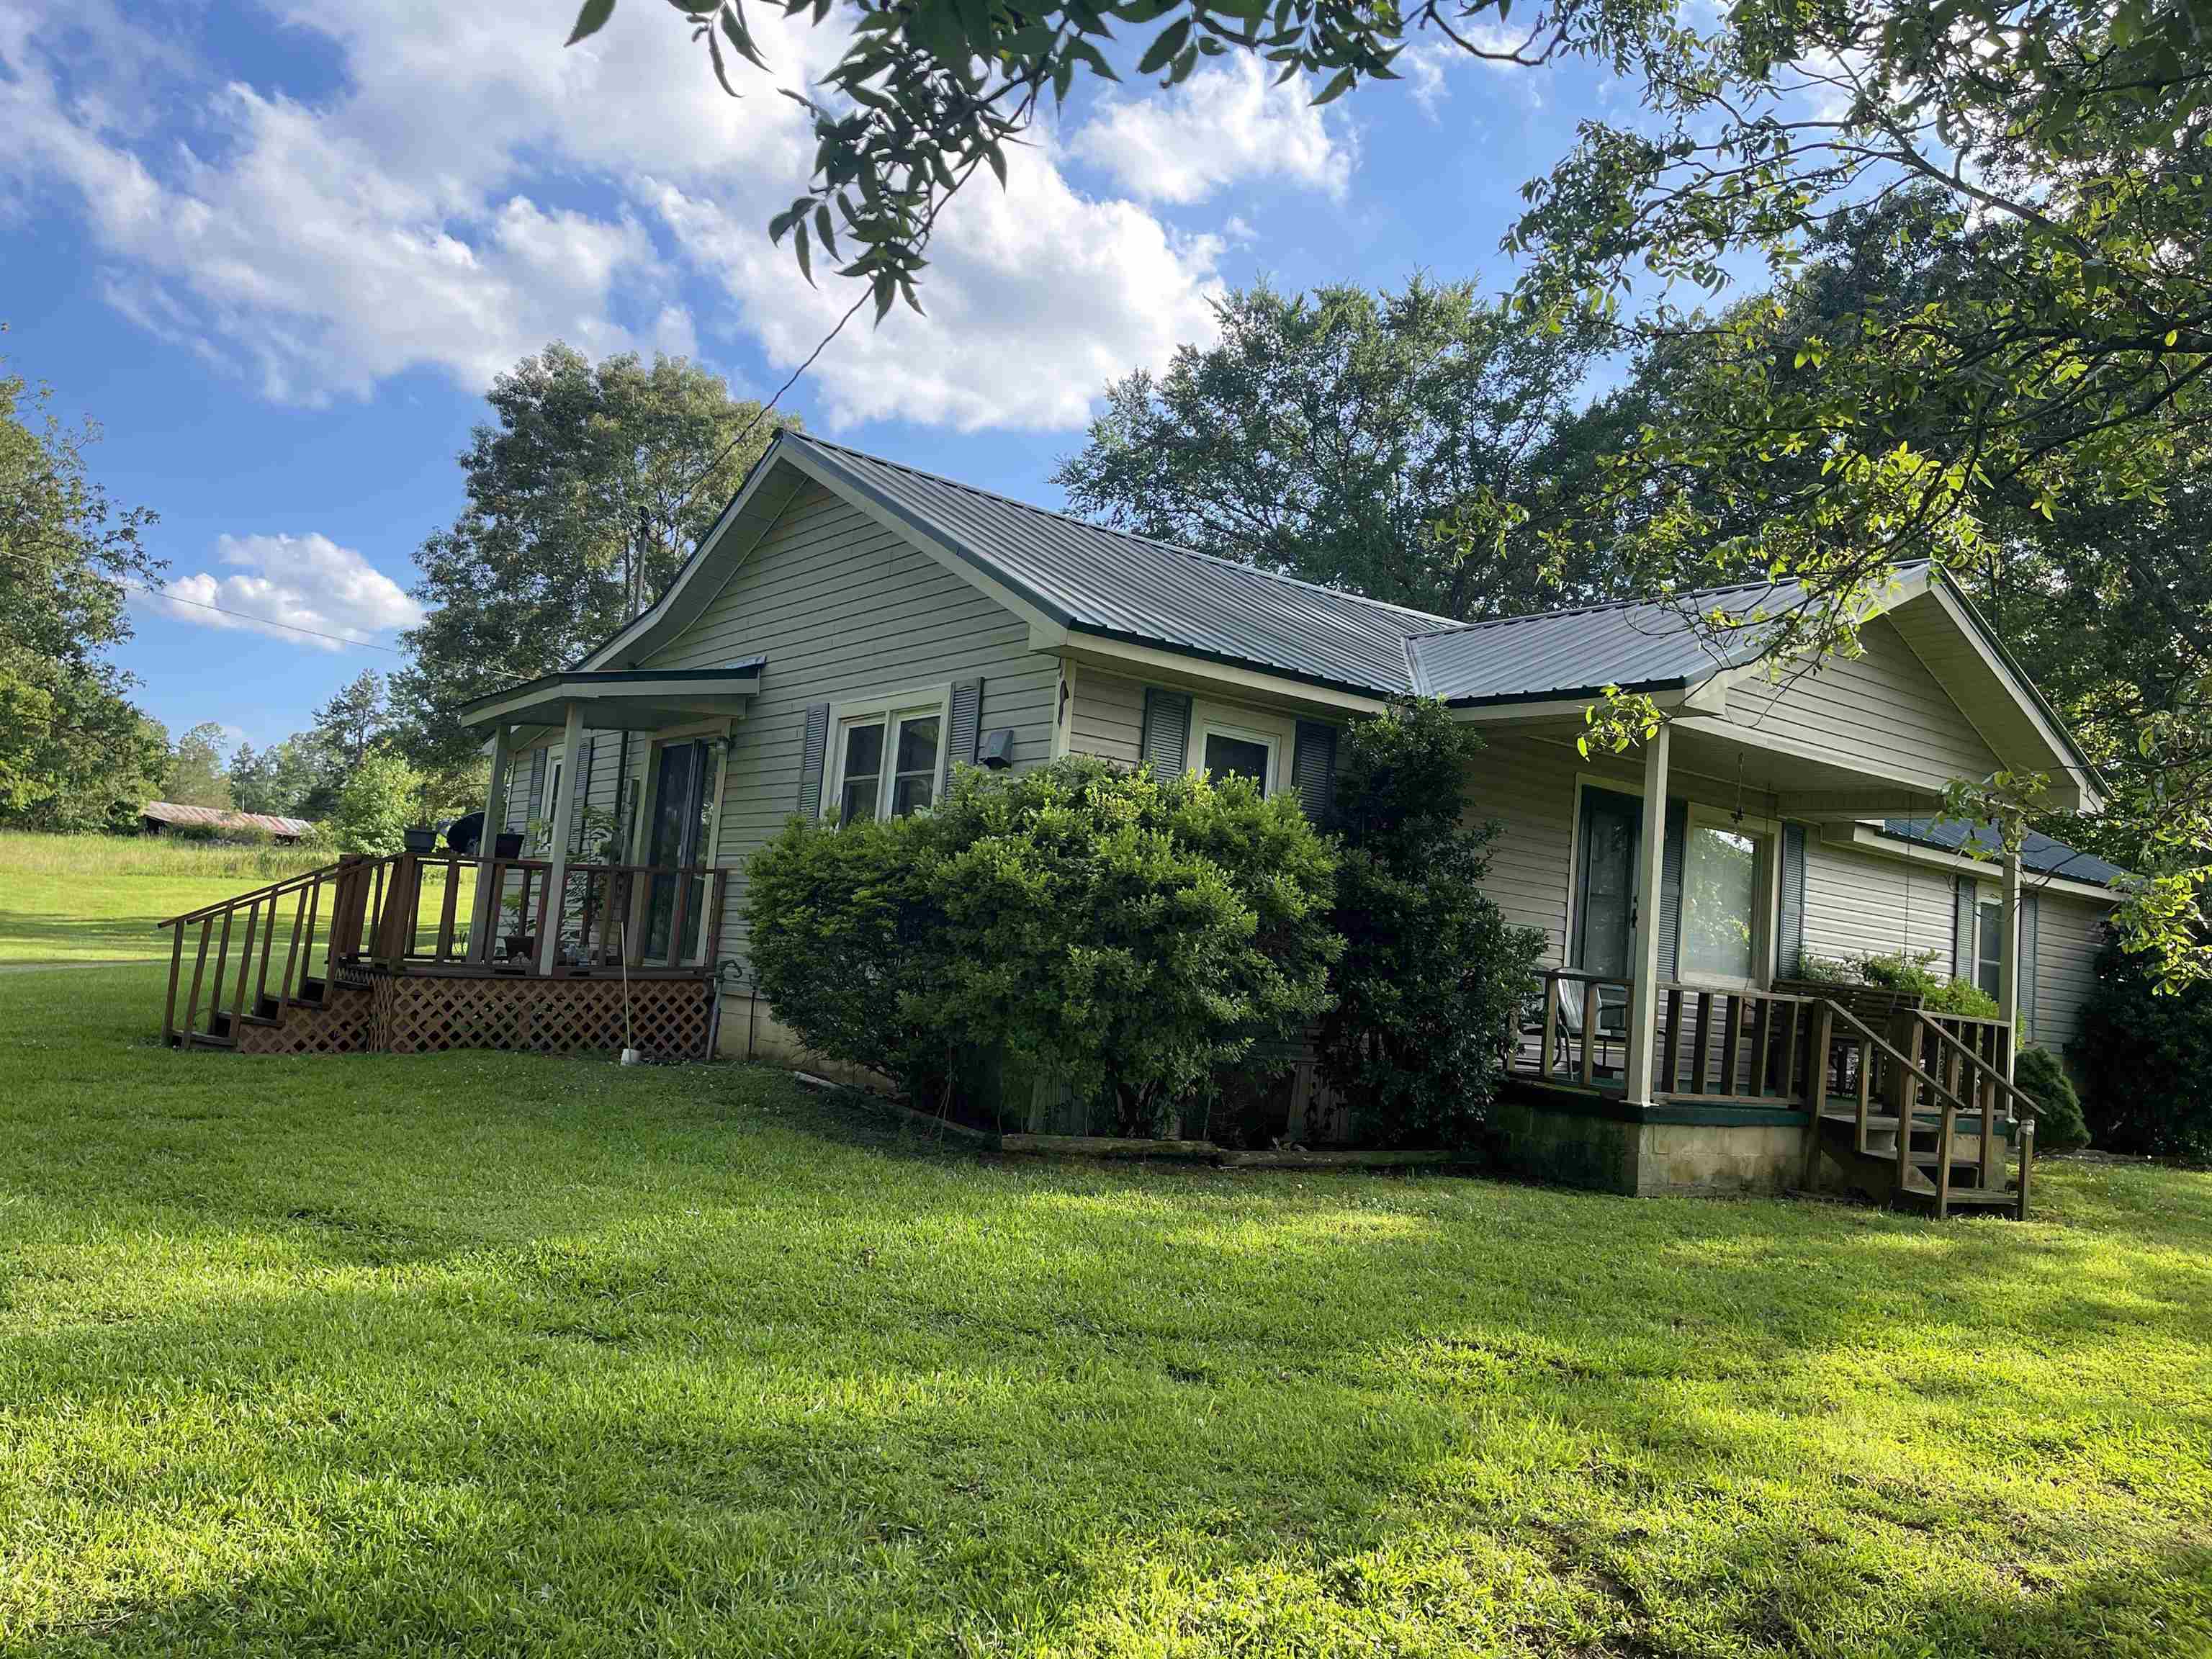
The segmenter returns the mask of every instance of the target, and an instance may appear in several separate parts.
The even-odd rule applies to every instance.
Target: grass
[[[161,921],[331,862],[337,854],[326,849],[225,845],[159,837],[50,835],[0,830],[0,963],[125,961],[167,957],[173,935],[155,930]],[[427,928],[434,928],[442,901],[443,869],[427,871],[420,912]],[[474,880],[466,877],[457,905],[465,921]]]
[[[1429,1655],[2203,1655],[2212,1629],[2212,1176],[2061,1159],[2043,1166],[2033,1223],[1922,1221],[1834,1205],[1623,1200],[1478,1181],[988,1162],[931,1145],[765,1071],[495,1054],[256,1060],[153,1047],[161,972],[143,966],[0,978],[0,1650],[44,1654]]]

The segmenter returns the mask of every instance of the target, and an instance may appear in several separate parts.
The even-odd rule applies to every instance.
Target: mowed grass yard
[[[157,928],[161,921],[331,862],[338,855],[329,849],[214,844],[161,837],[69,836],[0,830],[0,971],[15,963],[167,959],[174,933]],[[426,868],[418,912],[430,942],[441,910],[445,870]],[[474,889],[473,877],[464,876],[456,910],[465,922]],[[198,939],[196,928],[185,939],[188,962]],[[288,904],[279,924],[288,928],[293,912]]]
[[[623,1070],[605,1060],[491,1054],[259,1060],[155,1047],[161,970],[142,966],[0,975],[0,1651],[44,1653],[1551,1655],[2202,1655],[2212,1647],[2212,1176],[2057,1159],[2044,1165],[2033,1222],[1928,1222],[1838,1206],[1621,1200],[1481,1181],[998,1163],[937,1146],[769,1073],[732,1065]]]

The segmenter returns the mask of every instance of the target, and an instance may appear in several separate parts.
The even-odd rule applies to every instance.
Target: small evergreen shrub
[[[2173,994],[2160,994],[2148,964],[2108,939],[2098,959],[2095,983],[2081,1011],[2080,1031],[2072,1048],[2086,1083],[2085,1115],[2094,1144],[2106,1151],[2200,1161],[2212,1159],[2212,985],[2191,984]]]
[[[2057,1057],[2043,1048],[2033,1046],[2020,1049],[2014,1056],[2014,1082],[2038,1107],[2036,1133],[2039,1146],[2048,1151],[2065,1151],[2087,1146],[2091,1141],[2080,1097]]]
[[[1414,701],[1351,728],[1340,753],[1333,823],[1344,842],[1335,921],[1346,943],[1334,977],[1335,1004],[1322,1020],[1318,1042],[1322,1075],[1351,1103],[1362,1137],[1391,1146],[1454,1146],[1467,1145],[1486,1121],[1504,1069],[1504,1048],[1544,948],[1541,932],[1509,926],[1496,904],[1480,891],[1495,826],[1462,824],[1468,765],[1482,744],[1437,702]]]

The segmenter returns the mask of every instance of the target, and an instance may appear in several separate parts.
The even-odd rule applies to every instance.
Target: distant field
[[[0,832],[0,964],[44,962],[95,962],[149,958],[167,954],[169,935],[155,932],[159,921],[314,867],[336,857],[329,849],[226,846],[154,838]],[[426,888],[422,913],[434,924],[441,894],[434,873]]]

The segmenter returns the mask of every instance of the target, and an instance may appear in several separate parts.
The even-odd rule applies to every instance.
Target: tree
[[[1597,483],[1597,456],[1635,422],[1620,398],[1586,408],[1577,389],[1591,367],[1591,329],[1547,330],[1480,297],[1474,283],[1437,285],[1417,276],[1398,295],[1340,285],[1287,297],[1263,283],[1215,302],[1220,338],[1209,347],[1181,346],[1164,376],[1140,370],[1113,384],[1084,450],[1065,459],[1055,477],[1077,509],[1149,537],[1465,620],[1616,595],[1605,545],[1565,538]]]
[[[382,856],[398,853],[404,847],[404,830],[416,819],[420,779],[402,757],[388,748],[371,750],[358,765],[350,769],[341,789],[331,830],[340,851]]]
[[[177,804],[228,810],[233,803],[222,756],[223,728],[215,722],[204,722],[192,727],[179,738],[170,757],[167,772],[163,784],[164,798]]]
[[[392,722],[384,678],[372,670],[362,672],[316,711],[313,733],[337,766],[349,771],[362,764]]]
[[[566,667],[614,633],[663,588],[716,518],[785,416],[764,416],[759,404],[731,398],[723,379],[684,359],[621,355],[595,363],[558,343],[497,378],[488,398],[495,419],[477,427],[461,459],[468,501],[451,527],[428,538],[415,556],[422,577],[411,592],[432,608],[424,623],[404,636],[412,660],[392,682],[403,709],[399,741],[418,767],[461,769],[477,763],[477,746],[453,721],[449,710],[469,698]]]
[[[1482,747],[1480,737],[1436,702],[1410,702],[1346,732],[1337,775],[1333,824],[1343,842],[1334,921],[1346,944],[1333,978],[1334,1005],[1322,1016],[1316,1043],[1322,1077],[1350,1100],[1369,1133],[1387,1145],[1455,1146],[1467,1144],[1485,1120],[1503,1071],[1501,1046],[1535,973],[1544,945],[1541,931],[1509,927],[1498,906],[1480,891],[1494,827],[1462,823],[1469,771]]]
[[[52,413],[51,388],[30,389],[20,376],[0,375],[0,822],[68,830],[122,826],[155,793],[167,757],[166,735],[127,700],[133,681],[102,656],[131,633],[125,608],[125,582],[155,583],[162,567],[143,545],[151,512],[117,509],[88,471],[84,453],[99,437],[97,426],[67,427]]]
[[[228,773],[234,800],[239,810],[319,818],[327,817],[334,806],[343,773],[318,733],[296,733],[258,752],[243,743],[232,757]]]

